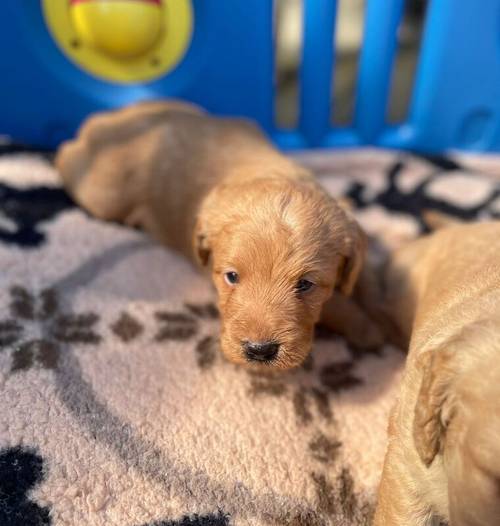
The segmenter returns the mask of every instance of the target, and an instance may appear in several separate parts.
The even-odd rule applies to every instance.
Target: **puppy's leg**
[[[426,487],[431,488],[434,484],[428,470],[421,461],[417,452],[413,445],[410,422],[411,416],[407,406],[412,405],[411,400],[405,394],[405,386],[403,385],[402,396],[392,410],[389,420],[388,433],[389,441],[379,488],[377,504],[373,526],[440,526],[440,520],[433,514],[429,505],[422,499],[421,490]]]
[[[334,292],[331,298],[324,304],[320,321],[330,329],[346,338],[347,342],[356,348],[367,350],[375,350],[382,346],[384,342],[384,336],[378,327],[352,299],[344,296],[340,293]]]
[[[447,399],[448,387],[451,381],[453,369],[450,365],[449,354],[444,351],[431,351],[422,353],[416,360],[410,353],[402,383],[399,398],[391,412],[388,428],[388,446],[379,491],[379,495],[374,524],[378,526],[436,526],[440,524],[437,514],[448,516],[447,478],[443,468],[443,459],[439,453],[444,435],[442,422],[447,412]]]
[[[412,490],[414,486],[414,481],[405,466],[405,458],[395,448],[390,445],[386,456],[382,478],[379,489],[378,500],[373,526],[438,526],[440,523],[438,519],[433,517],[432,513],[419,500],[417,496]]]
[[[387,300],[382,292],[382,271],[366,261],[358,277],[352,296],[347,297],[335,291],[329,300],[324,304],[321,318],[321,322],[332,330],[345,337],[348,343],[357,348],[367,350],[374,350],[389,342],[405,351],[407,350],[408,338],[401,331],[396,320],[386,308]]]

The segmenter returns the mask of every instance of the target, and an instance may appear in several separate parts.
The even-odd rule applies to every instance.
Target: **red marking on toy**
[[[115,0],[69,0],[70,5],[87,2],[96,2],[94,3],[103,2],[108,2],[117,1]],[[154,4],[161,5],[162,0],[127,0],[130,1],[137,2],[150,3]]]

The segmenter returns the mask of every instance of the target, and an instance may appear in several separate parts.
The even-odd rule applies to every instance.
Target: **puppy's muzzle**
[[[264,362],[271,361],[276,358],[280,346],[278,342],[272,341],[259,342],[243,341],[242,346],[245,356],[248,360],[255,361],[260,361]]]

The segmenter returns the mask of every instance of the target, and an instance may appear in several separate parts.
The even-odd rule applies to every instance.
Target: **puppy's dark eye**
[[[314,285],[314,283],[306,279],[300,279],[297,283],[295,289],[296,293],[303,293],[309,291]]]
[[[239,282],[239,277],[237,273],[233,271],[229,271],[224,274],[225,281],[230,285],[233,285]]]

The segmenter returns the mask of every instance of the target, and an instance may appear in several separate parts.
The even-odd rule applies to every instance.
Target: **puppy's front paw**
[[[351,298],[347,298],[335,292],[331,299],[326,302],[323,308],[321,319],[321,323],[333,331],[344,337],[349,345],[356,350],[367,352],[369,351],[373,352],[381,348],[385,341],[384,333]]]
[[[344,335],[346,340],[349,345],[356,350],[367,352],[374,352],[379,350],[385,343],[385,338],[381,330],[370,320],[368,318],[355,330],[350,331]]]

